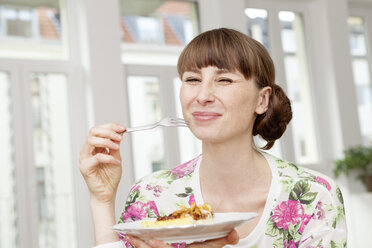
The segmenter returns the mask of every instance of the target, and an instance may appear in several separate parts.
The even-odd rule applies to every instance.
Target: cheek
[[[180,90],[180,96],[179,94],[180,101],[182,108],[183,109],[184,109],[192,102],[193,98],[193,93],[191,89],[185,86],[182,86]]]

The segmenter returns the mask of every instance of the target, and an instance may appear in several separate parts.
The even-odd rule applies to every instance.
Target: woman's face
[[[262,114],[267,110],[271,89],[269,86],[262,89],[258,89],[253,79],[246,80],[241,72],[235,71],[233,72],[220,69],[214,66],[208,66],[199,70],[191,71],[185,71],[182,77],[182,85],[180,93],[180,97],[184,118],[189,122],[189,126],[194,135],[203,141],[212,142],[222,142],[243,135],[252,136],[252,130],[256,114]]]

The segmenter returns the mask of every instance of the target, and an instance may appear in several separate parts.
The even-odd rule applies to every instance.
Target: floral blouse
[[[271,169],[272,175],[272,180],[267,200],[262,215],[256,227],[247,237],[240,239],[239,244],[224,247],[265,248],[342,248],[347,246],[346,241],[347,234],[345,220],[344,208],[342,195],[340,190],[333,180],[317,172],[306,169],[284,161],[266,153],[263,153]],[[164,170],[156,172],[142,179],[132,187],[123,211],[118,222],[130,222],[169,214],[182,205],[190,206],[194,201],[198,205],[203,204],[199,181],[199,168],[202,157],[201,155],[188,162],[180,165],[171,170]],[[123,239],[123,235],[118,235],[122,240],[122,247],[133,247]],[[185,243],[180,244],[172,244],[173,247],[185,247]]]

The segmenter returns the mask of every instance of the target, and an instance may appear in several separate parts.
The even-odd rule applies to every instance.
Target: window
[[[60,1],[56,0],[48,1],[48,6],[35,6],[35,4],[27,1],[20,1],[13,5],[0,5],[0,57],[34,58],[57,58],[62,59],[67,58],[67,47],[63,42],[64,30],[65,26],[62,26],[60,6]]]
[[[162,117],[160,101],[160,85],[157,77],[143,76],[130,76],[127,78],[128,86],[129,104],[130,110],[130,126],[138,126],[150,124],[159,121]],[[160,128],[149,131],[137,132],[130,134],[132,138],[132,144],[135,175],[136,181],[142,177],[160,169],[164,169],[165,160],[164,155],[164,149],[163,130]]]
[[[264,9],[246,8],[245,11],[246,16],[247,14],[248,20],[248,35],[258,41],[262,44],[268,49],[269,49],[269,44],[268,29],[267,18],[268,14],[266,10]]]
[[[186,162],[200,154],[201,154],[201,141],[196,138],[191,132],[189,128],[179,128],[178,131],[179,138],[180,156],[181,163]],[[178,78],[174,78],[173,82],[174,86],[174,93],[176,105],[176,108],[177,116],[182,116],[182,109],[179,97],[182,81],[177,77]]]
[[[196,3],[185,1],[160,1],[138,0],[120,0],[122,21],[121,22],[123,42],[127,44],[147,44],[173,46],[183,46],[189,42],[194,35],[198,33],[198,29],[196,21]]]
[[[0,138],[0,154],[1,158],[0,169],[1,170],[0,177],[0,247],[5,247],[14,248],[18,247],[18,226],[17,203],[16,199],[17,191],[15,172],[14,153],[13,130],[12,108],[12,103],[10,87],[10,79],[7,72],[0,71]]]
[[[303,18],[301,14],[290,11],[280,11],[278,14],[281,26],[281,35],[282,47],[284,55],[285,74],[286,76],[287,94],[291,101],[293,116],[292,122],[293,131],[295,157],[298,163],[307,164],[316,163],[318,159],[314,121],[311,93],[307,61],[306,48],[303,25]]]
[[[347,21],[349,26],[350,48],[352,59],[353,72],[354,82],[356,88],[358,103],[358,111],[360,127],[363,141],[364,145],[370,145],[372,142],[372,93],[371,82],[370,59],[368,55],[368,51],[365,26],[365,23],[362,17],[349,17]]]
[[[31,99],[33,114],[33,123],[34,163],[36,169],[38,200],[39,226],[39,247],[43,248],[58,247],[76,247],[75,215],[72,170],[73,170],[70,151],[68,148],[71,147],[69,128],[69,122],[67,104],[67,82],[65,74],[51,73],[33,73],[30,78],[31,84]]]
[[[270,52],[269,41],[268,13],[267,9],[250,8],[246,8],[244,11],[248,19],[248,35],[259,42],[264,45],[266,49]],[[280,140],[277,140],[272,148],[270,149],[270,153],[278,157],[282,157],[282,152],[280,144]],[[254,137],[254,142],[256,147],[260,148],[265,146],[267,142],[258,135]]]

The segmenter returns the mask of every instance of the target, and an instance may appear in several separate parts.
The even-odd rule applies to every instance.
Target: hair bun
[[[262,149],[268,150],[274,145],[275,141],[281,137],[285,131],[288,124],[292,118],[292,112],[291,105],[290,101],[287,96],[283,90],[279,85],[274,84],[270,87],[272,88],[272,93],[270,97],[270,101],[268,109],[265,113],[258,115],[255,121],[253,129],[253,135],[259,135],[268,142]]]

